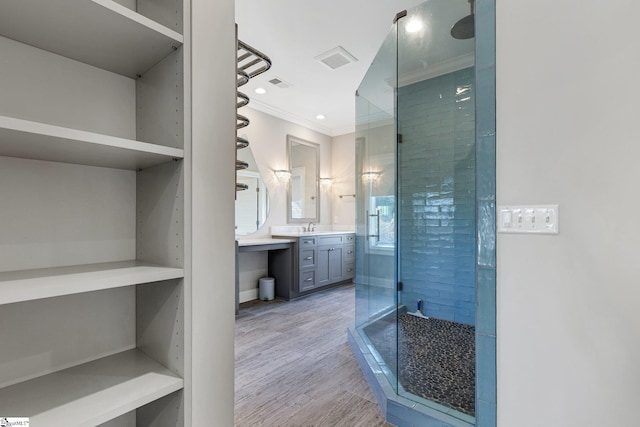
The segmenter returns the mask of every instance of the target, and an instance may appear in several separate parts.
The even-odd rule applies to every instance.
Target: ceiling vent
[[[275,77],[268,81],[268,82],[280,88],[287,88],[291,86],[291,84],[277,77]]]
[[[339,46],[319,55],[314,58],[322,63],[329,68],[333,70],[344,66],[357,61],[357,59],[343,48]]]

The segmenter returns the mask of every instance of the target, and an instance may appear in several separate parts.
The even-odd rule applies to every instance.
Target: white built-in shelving
[[[188,74],[191,66],[184,61],[182,27],[189,28],[187,0],[8,0],[0,2],[0,41],[4,50],[0,63],[4,75],[0,87],[0,233],[0,357],[0,416],[30,417],[30,427],[94,426],[185,427],[184,376],[190,356],[185,348],[189,314],[184,299],[188,284],[185,255],[185,173],[190,131]]]
[[[2,5],[0,16],[0,35],[69,58],[106,70],[134,78],[141,75],[183,44],[183,35],[111,0],[57,0],[53,1],[31,0],[5,0]]]
[[[9,415],[14,414],[30,418],[30,427],[67,427],[96,426],[183,388],[183,380],[139,350],[133,349],[46,375],[14,385],[0,389],[0,413]]]
[[[0,272],[0,304],[6,304],[101,290],[154,282],[184,278],[184,269],[150,265],[136,261],[118,262],[102,263],[6,272]]]
[[[14,157],[122,169],[137,170],[155,166],[176,159],[182,159],[185,150],[74,129],[4,116],[0,116],[0,156]]]

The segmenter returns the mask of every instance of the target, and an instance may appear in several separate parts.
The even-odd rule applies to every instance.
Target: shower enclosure
[[[356,269],[356,333],[367,354],[374,359],[395,394],[416,404],[445,426],[475,426],[476,404],[476,213],[475,42],[469,20],[473,24],[473,5],[465,0],[429,0],[415,8],[398,14],[390,31],[356,93],[357,246]],[[461,30],[451,28],[464,17],[468,38],[460,37]]]

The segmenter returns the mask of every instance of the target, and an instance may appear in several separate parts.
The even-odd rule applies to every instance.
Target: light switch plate
[[[497,231],[500,233],[553,234],[559,234],[558,221],[558,205],[509,205],[507,206],[498,206],[497,213]]]

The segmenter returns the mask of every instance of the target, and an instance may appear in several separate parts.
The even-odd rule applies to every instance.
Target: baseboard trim
[[[259,295],[259,291],[256,287],[256,289],[252,289],[239,292],[239,303],[242,303],[254,300],[257,300]]]

